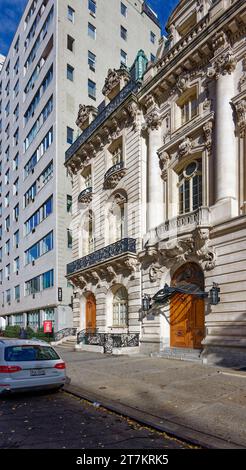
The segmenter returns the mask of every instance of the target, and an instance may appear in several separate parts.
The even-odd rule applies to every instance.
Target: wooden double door
[[[94,295],[92,294],[91,294],[87,297],[86,302],[86,330],[93,333],[96,329],[96,300]]]
[[[205,336],[205,325],[204,300],[194,295],[184,294],[177,294],[172,297],[170,304],[170,346],[173,347],[197,349],[202,349],[202,344],[201,343]],[[184,286],[184,281],[188,284],[190,283],[198,285],[202,290],[204,282],[203,274],[198,266],[193,263],[189,263],[179,270],[174,277],[173,285],[179,285],[180,281]]]

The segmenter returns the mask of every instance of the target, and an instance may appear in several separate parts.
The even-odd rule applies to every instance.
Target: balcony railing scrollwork
[[[104,187],[105,189],[112,188],[116,187],[116,186],[120,180],[124,177],[126,173],[126,169],[123,161],[120,162],[114,165],[105,173],[104,178]]]
[[[54,334],[54,340],[55,342],[60,341],[65,338],[68,337],[72,336],[76,337],[77,329],[78,328],[65,328],[61,330],[60,330]]]
[[[125,238],[114,243],[96,251],[67,265],[67,274],[68,276],[90,267],[96,264],[98,264],[111,259],[118,256],[129,253],[136,254],[136,240],[131,238]]]
[[[78,201],[79,203],[83,203],[85,204],[91,202],[92,198],[92,187],[88,187],[81,192],[78,197]]]
[[[99,333],[97,329],[92,330],[88,329],[87,330],[83,330],[77,334],[77,343],[80,344],[103,347],[105,353],[113,353],[113,349],[116,348],[139,347],[139,333],[125,333],[121,334],[115,333]]]

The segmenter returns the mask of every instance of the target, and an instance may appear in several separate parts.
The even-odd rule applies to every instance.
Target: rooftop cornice
[[[216,31],[222,28],[226,24],[237,14],[238,17],[245,7],[245,0],[238,0],[228,8],[224,13],[209,24],[209,13],[183,38],[177,43],[156,63],[154,67],[157,71],[156,75],[145,84],[143,86],[139,92],[138,97],[140,101],[146,94],[151,92],[159,81],[173,69],[177,65],[181,65],[181,61],[185,59],[190,55],[191,60],[196,49],[201,46],[209,47],[209,43]],[[188,44],[184,45],[187,38],[192,32],[193,36],[196,30],[197,34]],[[201,30],[198,32],[200,26]],[[202,27],[203,23],[205,27]],[[212,47],[211,52],[212,54]]]

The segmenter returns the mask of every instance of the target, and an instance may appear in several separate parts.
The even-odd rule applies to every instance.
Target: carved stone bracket
[[[167,174],[168,164],[170,160],[170,155],[166,152],[164,152],[159,154],[159,165],[162,173],[161,174],[162,179],[165,181],[167,181]]]
[[[208,78],[214,78],[217,80],[220,76],[221,75],[232,74],[236,68],[237,62],[236,58],[235,58],[231,49],[230,49],[225,52],[224,52],[212,60],[212,65],[208,70],[207,74]]]
[[[235,104],[236,115],[237,119],[237,127],[239,135],[242,138],[244,138],[246,133],[246,100],[244,99]]]
[[[205,137],[205,145],[208,151],[209,156],[211,154],[212,146],[212,139],[213,127],[213,123],[212,121],[208,121],[203,127],[203,129]]]
[[[162,122],[162,117],[157,110],[156,108],[155,110],[154,110],[146,115],[145,118],[145,124],[144,128],[150,130],[156,130],[161,126]]]

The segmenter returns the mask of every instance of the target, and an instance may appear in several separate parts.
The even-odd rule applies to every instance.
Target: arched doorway
[[[170,304],[170,346],[172,347],[198,349],[202,348],[201,343],[205,335],[205,324],[204,299],[199,298],[194,295],[176,293],[172,298]],[[200,267],[194,263],[187,263],[176,271],[172,279],[172,286],[183,286],[193,284],[197,285],[200,289],[204,290],[204,276]]]
[[[95,297],[92,293],[90,294],[89,294],[86,300],[86,330],[88,330],[91,332],[95,331],[96,327],[96,301]]]

